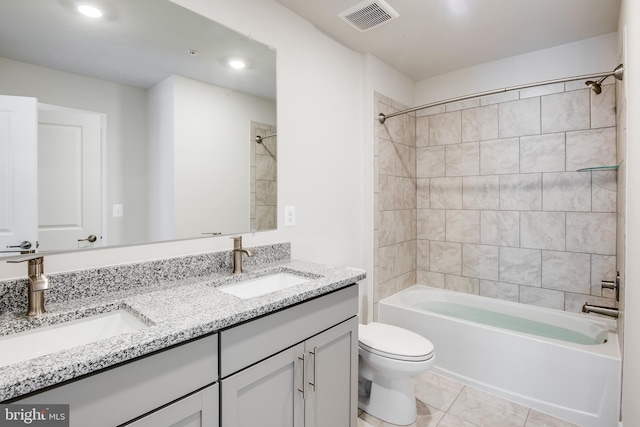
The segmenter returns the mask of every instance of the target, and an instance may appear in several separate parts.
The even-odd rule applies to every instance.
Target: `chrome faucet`
[[[243,259],[242,257],[243,253],[250,257],[255,256],[255,250],[247,248],[242,248],[242,236],[233,237],[234,242],[233,257],[233,274],[240,274],[243,272],[242,265]]]
[[[46,312],[44,301],[44,291],[49,289],[49,280],[44,274],[44,256],[36,256],[34,257],[26,257],[22,259],[10,260],[6,262],[13,263],[28,262],[28,305],[27,316],[32,317],[40,315]]]
[[[612,307],[608,307],[596,305],[590,305],[586,301],[582,308],[582,312],[587,313],[595,313],[611,317],[618,318],[619,314],[618,308]]]

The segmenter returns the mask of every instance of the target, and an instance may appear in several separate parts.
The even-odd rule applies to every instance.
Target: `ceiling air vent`
[[[382,0],[366,0],[338,14],[339,17],[361,32],[367,31],[377,27],[396,18],[400,15],[386,3]]]

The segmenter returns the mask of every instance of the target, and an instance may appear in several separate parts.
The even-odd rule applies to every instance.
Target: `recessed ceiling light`
[[[246,65],[244,61],[237,59],[233,59],[228,62],[229,66],[235,69],[240,69],[245,68]]]
[[[77,9],[79,12],[88,17],[95,18],[99,18],[103,16],[103,14],[101,10],[96,7],[89,5],[84,4],[78,6]]]

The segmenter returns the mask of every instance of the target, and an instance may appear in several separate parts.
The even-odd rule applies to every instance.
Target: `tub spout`
[[[590,305],[586,301],[582,308],[582,312],[587,313],[595,313],[604,315],[616,318],[618,318],[619,312],[618,308],[613,307],[609,307],[594,305]]]

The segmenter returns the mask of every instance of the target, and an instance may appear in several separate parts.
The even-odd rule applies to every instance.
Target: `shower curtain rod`
[[[380,113],[377,118],[381,124],[385,123],[386,119],[397,116],[417,111],[423,109],[437,106],[453,102],[462,101],[483,96],[498,94],[510,91],[553,84],[579,80],[587,80],[599,78],[598,82],[589,81],[585,83],[597,93],[600,93],[591,86],[596,86],[599,88],[600,83],[606,78],[613,75],[617,80],[622,80],[624,69],[623,65],[619,64],[612,72],[599,73],[558,79],[544,81],[540,82],[521,85],[486,91],[468,95],[456,97],[423,105],[400,111],[388,114]]]

